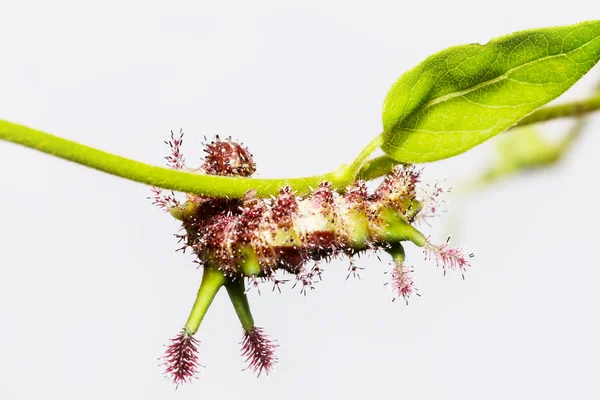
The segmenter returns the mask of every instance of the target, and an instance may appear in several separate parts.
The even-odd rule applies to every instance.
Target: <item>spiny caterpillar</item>
[[[401,242],[410,241],[423,248],[426,258],[435,260],[444,268],[457,269],[463,272],[470,264],[460,249],[449,248],[447,243],[438,246],[431,244],[427,238],[413,226],[418,219],[424,219],[436,210],[441,188],[436,185],[429,198],[419,199],[417,192],[421,172],[412,165],[397,165],[384,179],[377,189],[370,194],[365,182],[358,180],[341,193],[334,192],[329,182],[321,182],[310,195],[302,197],[296,195],[291,187],[282,187],[276,197],[263,200],[250,191],[241,199],[206,197],[188,194],[184,203],[179,202],[173,193],[167,194],[153,187],[153,202],[182,222],[182,234],[176,235],[183,244],[182,250],[191,250],[204,270],[196,301],[185,326],[178,336],[172,339],[164,358],[166,373],[177,385],[192,379],[198,371],[197,340],[193,337],[217,292],[225,287],[243,327],[242,353],[251,370],[258,374],[270,372],[277,360],[275,352],[277,346],[254,323],[246,295],[245,280],[256,286],[261,282],[271,282],[274,290],[287,281],[282,275],[291,275],[303,294],[312,289],[315,279],[322,277],[319,262],[346,255],[350,260],[349,276],[358,274],[354,257],[364,252],[383,250],[391,255],[393,262],[390,284],[396,298],[401,296],[406,300],[416,292],[411,274],[412,268],[404,265],[405,254]],[[198,168],[189,171],[213,175],[250,177],[257,169],[249,150],[229,138],[223,141],[217,136],[214,141],[205,145],[205,162]],[[165,158],[172,169],[185,169],[185,161],[181,152],[183,133],[177,138],[171,132],[170,148],[171,154]]]

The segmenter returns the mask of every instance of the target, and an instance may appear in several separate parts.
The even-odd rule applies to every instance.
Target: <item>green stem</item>
[[[560,159],[569,151],[573,144],[581,135],[585,128],[589,125],[589,121],[586,119],[578,119],[573,127],[569,131],[566,135],[558,144],[558,152],[559,154],[557,158]]]
[[[150,165],[112,154],[40,131],[10,122],[0,120],[0,139],[18,144],[114,175],[138,182],[170,190],[208,196],[241,198],[249,189],[255,189],[258,196],[265,197],[277,194],[281,186],[290,185],[298,195],[310,193],[319,183],[325,180],[330,181],[335,190],[342,190],[357,177],[368,180],[384,175],[397,163],[387,156],[379,157],[365,162],[367,157],[382,144],[382,135],[378,136],[367,145],[349,166],[344,166],[335,171],[320,175],[299,178],[267,179],[213,176],[177,171]],[[594,96],[589,99],[542,108],[520,121],[516,126],[521,126],[566,117],[578,116],[600,109],[600,96]]]
[[[226,281],[224,274],[216,268],[205,266],[203,274],[201,284],[198,291],[196,299],[185,326],[186,333],[193,336],[197,331],[201,323],[217,293]]]
[[[362,167],[357,176],[360,179],[367,181],[380,177],[387,174],[391,171],[394,166],[399,164],[399,162],[388,156],[382,156],[376,157],[365,162]]]
[[[393,262],[398,265],[398,264],[402,264],[405,260],[405,252],[403,246],[399,243],[394,243],[389,246],[391,247],[385,250],[385,251],[392,256]]]
[[[236,313],[244,330],[248,332],[251,331],[254,326],[254,322],[245,290],[244,278],[240,278],[226,284],[225,286]]]
[[[521,127],[523,126],[547,121],[567,117],[577,117],[595,111],[600,110],[600,95],[597,95],[588,99],[541,108],[523,119],[516,124],[515,127]]]
[[[322,181],[329,180],[337,190],[344,187],[349,183],[343,179],[335,178],[334,173],[302,178],[265,179],[213,176],[179,171],[153,166],[112,154],[24,126],[0,120],[0,139],[15,143],[117,176],[138,182],[170,190],[201,195],[223,197],[227,196],[241,198],[248,189],[256,189],[258,195],[264,197],[277,194],[280,188],[286,185],[291,185],[298,194],[307,194]]]
[[[355,159],[349,166],[342,170],[342,174],[351,181],[351,182],[355,180],[362,168],[365,163],[365,160],[376,150],[383,144],[384,140],[383,133],[380,133],[363,149]]]

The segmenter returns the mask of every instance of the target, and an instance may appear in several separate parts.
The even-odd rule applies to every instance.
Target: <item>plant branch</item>
[[[350,179],[350,181],[354,181],[359,174],[365,163],[367,158],[376,150],[383,144],[384,139],[383,132],[374,138],[359,154],[352,163],[341,171],[343,175]]]
[[[242,197],[247,190],[254,188],[259,196],[275,195],[282,186],[290,185],[299,193],[308,193],[322,181],[329,180],[339,189],[340,178],[336,180],[333,173],[301,178],[267,179],[216,176],[178,171],[150,165],[122,157],[27,127],[0,120],[0,139],[15,143],[114,175],[138,182],[162,188],[188,193],[211,196],[219,196]]]
[[[549,121],[555,119],[567,117],[575,117],[584,115],[594,111],[600,110],[600,95],[597,95],[584,100],[577,101],[551,106],[541,108],[518,122],[514,127],[520,127],[532,124]]]
[[[342,190],[357,178],[370,180],[387,174],[398,162],[387,156],[379,157],[366,161],[367,157],[382,144],[383,138],[381,133],[367,145],[350,165],[344,165],[335,171],[320,175],[297,178],[267,179],[217,176],[185,172],[154,166],[109,153],[37,130],[9,122],[0,120],[0,139],[18,144],[95,169],[130,180],[166,189],[194,194],[219,197],[242,197],[247,190],[255,189],[259,197],[276,195],[281,187],[289,184],[298,195],[310,193],[321,181],[330,181],[334,190]],[[580,116],[600,109],[600,94],[587,99],[555,106],[541,108],[519,122],[515,127],[567,117]]]
[[[360,179],[367,181],[383,176],[387,174],[391,171],[394,166],[399,164],[399,162],[392,158],[386,155],[367,160],[363,165],[357,176]]]

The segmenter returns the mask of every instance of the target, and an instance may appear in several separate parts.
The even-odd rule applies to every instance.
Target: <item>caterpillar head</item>
[[[241,144],[234,141],[229,138],[222,140],[217,135],[214,141],[206,145],[204,151],[206,155],[201,169],[207,174],[211,175],[230,176],[235,176],[250,177],[256,170],[256,165],[253,160],[252,154]]]

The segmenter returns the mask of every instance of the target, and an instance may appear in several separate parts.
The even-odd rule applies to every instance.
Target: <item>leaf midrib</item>
[[[466,89],[456,92],[451,93],[432,99],[419,108],[421,111],[440,103],[464,96],[475,91],[503,80],[509,78],[509,75],[533,64],[554,58],[561,57],[566,57],[573,52],[579,50],[600,38],[600,36],[597,36],[589,41],[565,53],[550,55],[530,61],[508,70],[500,76],[474,85]],[[401,123],[407,119],[403,118],[400,122]]]

